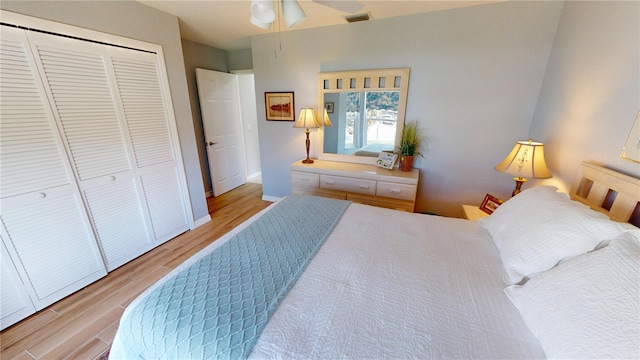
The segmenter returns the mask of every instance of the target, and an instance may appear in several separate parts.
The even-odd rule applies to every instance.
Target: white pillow
[[[530,330],[539,340],[548,358],[583,358],[636,359],[640,358],[640,229],[621,234],[605,248],[575,257],[531,279],[522,286],[516,285],[508,287],[504,291],[511,301],[518,309]]]
[[[604,214],[594,211],[584,204],[571,200],[568,194],[557,192],[557,188],[549,186],[537,186],[526,190],[507,201],[495,210],[491,216],[477,221],[489,231],[498,250],[507,276],[505,280],[508,284],[517,284],[528,276],[551,268],[564,258],[585,253],[592,250],[603,240],[610,240],[629,227],[611,220]]]

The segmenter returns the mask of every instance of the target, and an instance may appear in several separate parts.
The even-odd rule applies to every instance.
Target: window
[[[354,154],[359,150],[364,151],[379,152],[385,150],[393,150],[396,133],[398,114],[399,92],[395,91],[372,91],[370,92],[350,92],[346,94],[346,115],[344,125],[344,149],[353,150]]]

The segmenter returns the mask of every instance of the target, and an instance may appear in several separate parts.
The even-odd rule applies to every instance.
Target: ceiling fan
[[[276,9],[274,0],[252,0],[250,8],[250,19],[251,23],[257,26],[269,30],[276,16]],[[281,1],[282,13],[286,26],[289,28],[300,22],[306,18],[306,14],[300,6],[297,0],[276,0]],[[355,13],[365,6],[357,0],[311,0],[313,2],[336,9],[337,10],[349,13]]]

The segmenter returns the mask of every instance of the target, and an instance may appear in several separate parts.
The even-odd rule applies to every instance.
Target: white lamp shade
[[[285,21],[286,26],[289,28],[295,25],[300,22],[306,18],[306,14],[296,0],[282,0],[282,10]]]
[[[261,22],[252,15],[251,16],[250,20],[251,22],[251,23],[257,26],[266,30],[268,30],[271,28],[272,22],[265,23]]]
[[[511,151],[503,161],[495,167],[496,170],[520,177],[525,178],[550,178],[552,176],[546,165],[544,155],[544,147],[543,143],[530,141],[518,141]]]
[[[274,21],[276,13],[274,0],[252,0],[250,10],[251,17],[251,21],[253,24],[264,28],[264,24],[270,24]]]
[[[324,125],[325,126],[332,126],[332,124],[328,115],[328,113],[326,109],[324,109],[323,119]]]
[[[315,114],[314,110],[311,108],[302,108],[299,115],[298,119],[294,125],[294,127],[299,128],[312,128],[321,127],[317,120]]]

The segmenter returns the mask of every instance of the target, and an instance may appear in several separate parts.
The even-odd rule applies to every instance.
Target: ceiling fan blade
[[[365,5],[356,0],[312,0],[313,2],[321,4],[335,9],[341,11],[353,14],[361,10]]]

